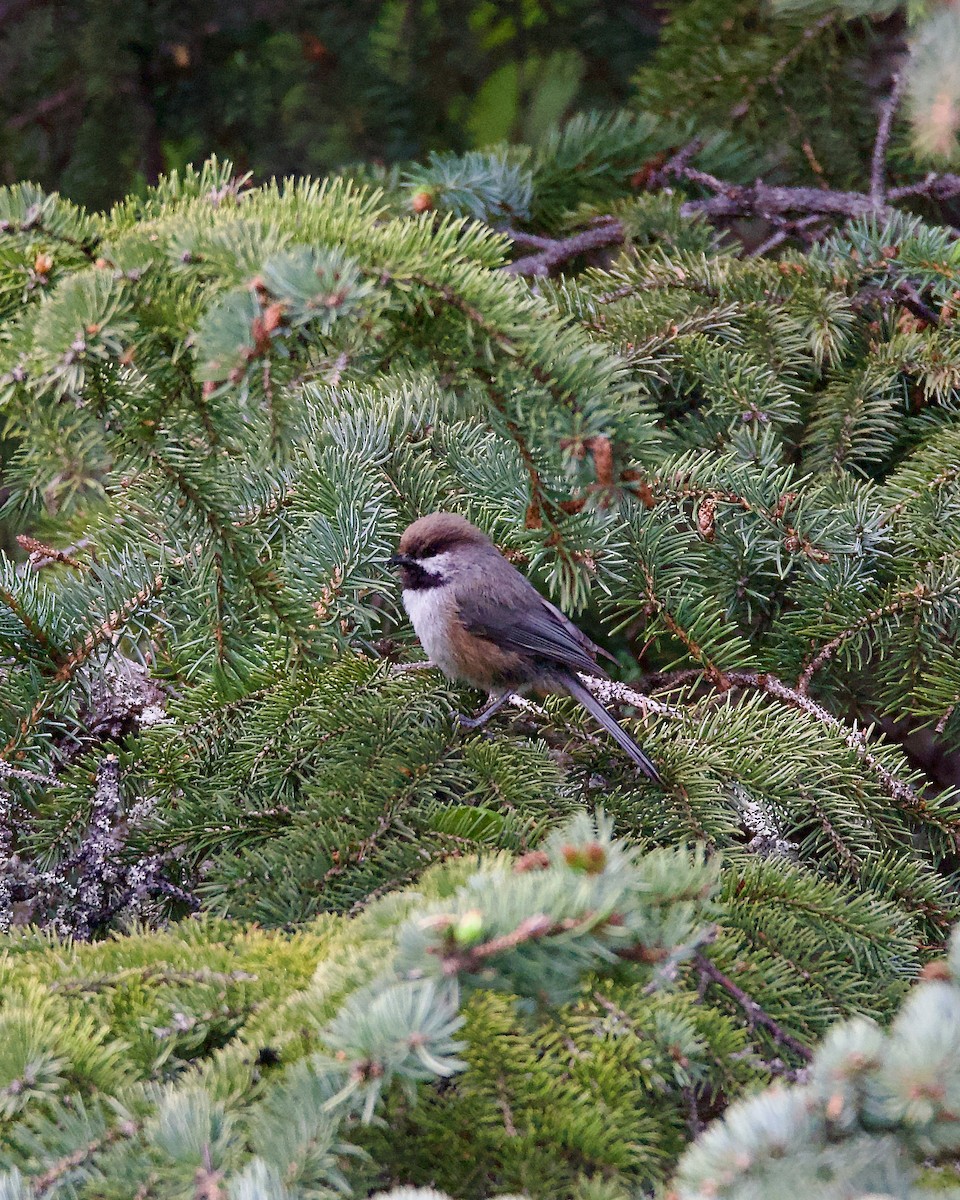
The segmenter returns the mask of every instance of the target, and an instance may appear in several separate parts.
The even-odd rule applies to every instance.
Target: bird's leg
[[[511,699],[512,693],[508,691],[491,699],[487,706],[474,718],[470,718],[460,715],[459,722],[462,727],[469,729],[476,729],[483,725]]]

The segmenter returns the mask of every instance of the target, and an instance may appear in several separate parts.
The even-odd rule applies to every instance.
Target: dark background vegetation
[[[226,3],[120,0],[62,4],[33,0],[8,0],[0,9],[0,183],[30,178],[88,206],[103,207],[171,170],[216,153],[259,178],[292,173],[318,174],[355,161],[396,162],[441,149],[463,150],[503,139],[536,142],[546,128],[574,110],[620,108],[631,94],[631,76],[655,46],[660,22],[658,6],[648,0],[235,0]]]

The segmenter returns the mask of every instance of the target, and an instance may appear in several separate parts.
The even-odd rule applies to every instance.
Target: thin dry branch
[[[885,202],[877,203],[870,194],[812,187],[771,186],[759,180],[750,185],[731,184],[701,171],[687,167],[679,171],[680,177],[716,193],[709,197],[686,201],[681,207],[682,216],[702,215],[712,218],[760,217],[772,220],[777,217],[814,215],[848,220],[871,215],[889,216],[893,211],[891,203],[908,198],[926,198],[943,202],[960,196],[960,174],[930,175],[924,180],[908,186],[888,190]]]
[[[34,106],[7,119],[6,127],[13,132],[19,132],[36,123],[42,125],[48,123],[53,116],[68,106],[73,104],[80,98],[80,88],[75,84],[70,84],[42,98]],[[0,25],[3,20],[2,11],[0,11]]]
[[[725,673],[724,680],[729,688],[759,690],[784,703],[805,713],[839,736],[873,773],[886,794],[906,808],[916,811],[924,808],[924,802],[911,785],[900,779],[884,766],[873,752],[865,733],[849,726],[807,695],[789,686],[773,675],[765,672],[732,670]],[[678,688],[690,686],[709,679],[707,672],[696,668],[685,668],[674,672],[655,674],[647,677],[644,684],[649,688]],[[954,838],[960,849],[960,840],[954,831]]]
[[[711,197],[686,201],[680,208],[684,216],[704,215],[712,218],[725,217],[764,217],[769,219],[792,214],[814,214],[848,219],[868,215],[875,210],[869,197],[861,193],[806,187],[771,186],[760,180],[751,185],[739,185],[726,182],[700,171],[686,169],[681,173],[684,178],[715,192]]]
[[[923,301],[916,289],[908,280],[901,280],[895,287],[885,288],[869,285],[861,288],[859,292],[851,298],[852,305],[858,310],[873,304],[884,306],[892,304],[900,305],[928,324],[934,326],[940,325],[940,315]]]
[[[906,81],[906,71],[899,71],[893,76],[890,94],[882,106],[871,162],[870,194],[875,206],[879,207],[883,206],[885,195],[885,181],[887,153],[892,127],[893,119],[902,97]]]
[[[800,238],[810,244],[827,229],[822,216],[814,214],[792,220],[778,218],[775,223],[776,227],[773,233],[751,251],[750,257],[759,258],[775,249],[792,237]]]

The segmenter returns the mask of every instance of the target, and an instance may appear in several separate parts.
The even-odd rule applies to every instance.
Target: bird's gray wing
[[[594,661],[593,654],[596,650],[591,641],[557,609],[546,601],[528,584],[533,595],[523,605],[505,604],[481,593],[458,597],[458,606],[462,622],[469,632],[489,638],[504,649],[535,656],[546,664],[602,676],[606,674]]]
[[[561,611],[544,598],[543,603],[571,632],[579,641],[584,650],[592,657],[602,656],[615,664],[618,660],[608,651],[594,642],[565,616]]]

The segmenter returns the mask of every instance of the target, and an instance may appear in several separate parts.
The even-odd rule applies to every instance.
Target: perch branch
[[[62,781],[50,775],[14,766],[0,758],[0,779],[15,779],[27,782],[34,782],[59,787],[63,786]]]
[[[865,735],[855,729],[851,729],[808,696],[788,686],[774,676],[765,673],[742,671],[727,672],[726,680],[732,687],[751,688],[763,691],[781,701],[804,712],[837,733],[844,741],[876,775],[887,794],[905,806],[915,810],[922,807],[922,802],[912,787],[898,778],[883,765],[870,749]]]

